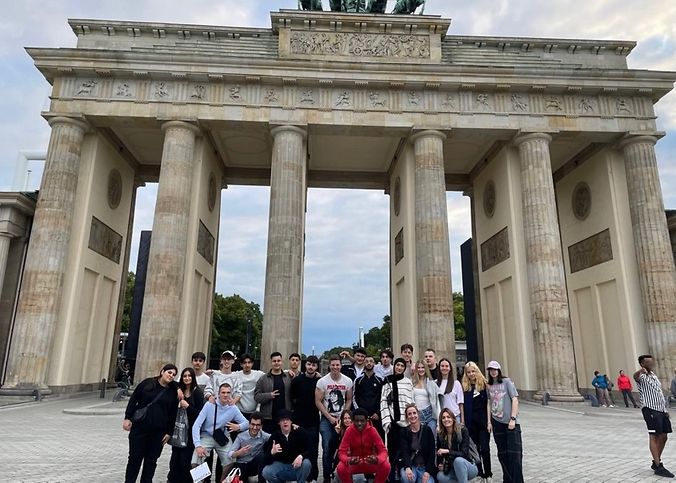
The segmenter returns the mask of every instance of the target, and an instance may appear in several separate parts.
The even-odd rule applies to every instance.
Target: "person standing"
[[[255,401],[260,404],[260,411],[263,417],[263,430],[271,435],[276,429],[275,421],[277,421],[279,412],[285,409],[291,411],[292,407],[290,395],[291,376],[282,370],[282,354],[279,352],[273,352],[270,356],[271,369],[258,380],[255,387],[254,396]]]
[[[373,357],[367,356],[364,361],[364,372],[354,381],[354,389],[353,406],[356,408],[361,408],[366,411],[371,423],[383,440],[384,442],[384,434],[380,420],[380,401],[383,383],[383,380],[375,374],[374,370],[375,362]]]
[[[204,404],[204,395],[197,382],[196,374],[194,368],[184,368],[181,374],[178,386],[183,396],[179,400],[179,410],[185,410],[187,415],[188,420],[187,433],[188,439],[186,447],[182,447],[172,446],[172,451],[167,478],[169,483],[192,483],[192,478],[190,474],[191,464],[191,460],[194,449],[192,434],[192,428]]]
[[[380,408],[380,412],[383,429],[386,435],[386,442],[391,468],[391,473],[396,472],[396,466],[399,455],[399,451],[402,428],[405,428],[408,424],[405,413],[405,408],[410,404],[414,402],[413,395],[413,386],[411,380],[405,376],[406,363],[403,358],[398,358],[394,360],[393,369],[393,374],[385,379],[381,394]],[[392,473],[389,480],[394,482],[394,476]]]
[[[202,352],[198,351],[198,352],[193,353],[191,357],[192,367],[195,373],[196,382],[200,389],[203,395],[206,388],[210,381],[210,376],[206,374],[204,368],[206,360],[206,355]]]
[[[633,397],[632,390],[633,389],[631,381],[629,377],[625,375],[624,371],[620,370],[617,380],[617,384],[618,388],[622,393],[625,405],[628,409],[629,406],[628,399],[632,402],[634,408],[639,408],[635,401]]]
[[[608,380],[606,375],[602,374],[598,371],[594,371],[594,378],[591,383],[596,390],[596,394],[600,405],[602,402],[602,400],[605,407],[614,407],[612,401],[608,392]]]
[[[374,371],[378,377],[379,377],[384,381],[386,377],[393,373],[393,367],[392,362],[394,358],[392,351],[389,349],[385,349],[380,352],[380,362],[375,366]]]
[[[676,399],[676,369],[674,369],[674,376],[671,381],[670,387],[671,393],[671,397],[675,399]]]
[[[292,424],[292,412],[287,409],[281,409],[277,415],[279,428],[273,432],[265,446],[266,464],[262,471],[263,478],[269,483],[282,483],[288,481],[294,481],[298,483],[305,483],[311,470],[311,464],[309,460],[309,449],[307,436],[303,428],[294,428]]]
[[[212,371],[210,380],[205,389],[205,396],[212,404],[215,400],[215,396],[222,384],[227,383],[232,389],[232,395],[230,400],[233,405],[237,404],[241,397],[241,383],[237,373],[233,372],[232,368],[235,361],[235,355],[232,351],[226,350],[221,355],[219,365],[220,369]]]
[[[400,471],[400,478],[402,483],[434,483],[434,478],[436,474],[435,435],[429,426],[421,423],[418,410],[415,404],[408,404],[405,409],[405,416],[409,425],[401,431],[400,454],[403,466]]]
[[[524,483],[522,464],[522,446],[521,429],[518,418],[519,410],[518,393],[512,381],[502,373],[500,364],[495,360],[488,363],[488,393],[490,401],[491,417],[491,424],[498,453],[498,458],[503,471],[503,482],[508,483]]]
[[[354,413],[352,425],[348,428],[343,437],[338,450],[338,463],[336,472],[341,482],[350,482],[354,474],[375,474],[375,483],[385,483],[390,472],[390,466],[386,449],[381,438],[378,433],[368,420],[368,412],[363,408],[357,408]]]
[[[661,460],[661,456],[667,441],[668,434],[672,432],[670,418],[660,380],[657,375],[653,372],[654,362],[652,355],[647,354],[639,356],[638,361],[641,368],[634,373],[633,377],[636,382],[642,407],[642,412],[649,434],[649,448],[653,459],[651,467],[656,475],[664,477],[673,478],[674,474],[665,468]]]
[[[235,373],[239,380],[241,389],[241,397],[236,404],[246,419],[250,419],[252,414],[256,411],[258,404],[255,400],[255,389],[257,381],[266,374],[262,371],[253,369],[254,359],[250,354],[245,353],[240,358],[241,370]]]
[[[414,366],[414,372],[412,378],[414,401],[419,412],[419,418],[421,423],[430,427],[435,434],[439,410],[439,388],[436,383],[431,377],[428,367],[424,361],[417,361]]]
[[[400,357],[404,359],[406,367],[404,374],[405,374],[407,378],[411,378],[412,374],[413,366],[413,352],[414,354],[413,346],[409,343],[402,344],[400,349],[401,355]]]
[[[292,379],[301,373],[301,355],[295,352],[288,357],[289,363],[289,369],[285,371]]]
[[[453,413],[456,419],[460,421],[464,424],[465,419],[464,410],[464,396],[462,386],[459,381],[455,378],[455,372],[449,359],[443,357],[439,362],[440,376],[435,380],[439,388],[439,392],[443,395],[442,400],[442,408],[449,408]]]
[[[367,354],[364,348],[359,347],[355,349],[353,357],[348,351],[342,351],[340,354],[341,357],[346,358],[352,362],[350,365],[341,365],[341,372],[353,381],[363,373],[365,360]]]
[[[478,450],[480,459],[476,462],[479,476],[488,482],[492,481],[492,469],[490,453],[490,433],[492,429],[490,421],[491,419],[488,401],[487,382],[476,363],[469,361],[465,365],[462,383],[464,398],[463,424],[467,427],[468,431]]]
[[[478,469],[470,454],[470,442],[471,438],[466,427],[456,420],[455,416],[450,409],[445,408],[440,412],[439,423],[439,432],[437,436],[437,462],[438,466],[437,481],[441,483],[448,483],[453,482],[464,483],[478,476]]]
[[[318,380],[315,391],[315,404],[321,415],[319,429],[322,441],[322,460],[324,481],[330,481],[332,470],[333,457],[331,449],[336,447],[337,435],[334,428],[338,421],[342,411],[351,407],[353,388],[353,383],[350,378],[341,373],[341,356],[335,354],[330,357],[329,364],[329,373]]]
[[[178,371],[174,364],[167,364],[161,368],[159,376],[145,379],[136,387],[129,400],[125,412],[125,418],[123,422],[123,429],[129,432],[129,454],[125,474],[125,483],[135,483],[138,475],[141,470],[141,483],[152,483],[156,468],[157,460],[161,454],[163,447],[169,440],[173,433],[178,405],[178,385],[174,380]],[[141,421],[132,422],[135,411],[145,408],[145,416]]]
[[[309,440],[309,457],[312,467],[311,471],[308,477],[308,481],[316,481],[319,475],[318,466],[318,454],[320,413],[315,403],[315,393],[317,382],[320,377],[317,371],[319,363],[319,359],[313,355],[307,357],[305,367],[305,371],[292,379],[290,389],[290,396],[293,409],[292,422],[305,429]]]
[[[437,363],[435,349],[427,348],[424,353],[424,360],[429,370],[432,379],[437,380],[440,374],[439,370],[439,366]]]

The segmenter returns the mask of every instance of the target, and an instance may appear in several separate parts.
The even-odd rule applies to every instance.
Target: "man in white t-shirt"
[[[258,404],[254,399],[255,386],[257,382],[265,373],[259,370],[252,370],[254,362],[253,357],[249,354],[243,354],[240,358],[240,362],[242,370],[235,373],[239,378],[241,385],[241,397],[237,404],[238,408],[248,420],[257,409]]]
[[[202,352],[198,351],[191,356],[192,366],[195,372],[196,376],[196,382],[202,391],[205,391],[206,387],[210,381],[210,377],[204,372],[204,368],[206,360],[206,355]]]
[[[205,390],[205,398],[213,403],[215,400],[214,395],[222,384],[227,383],[231,386],[232,392],[231,405],[237,404],[241,397],[241,383],[240,379],[236,373],[231,370],[235,360],[235,355],[232,351],[226,350],[221,354],[220,361],[220,370],[216,370],[212,371],[210,380]]]
[[[342,411],[351,407],[353,382],[350,378],[341,373],[341,357],[335,353],[329,360],[329,373],[317,381],[315,392],[315,403],[321,414],[319,430],[321,435],[323,455],[322,460],[324,481],[330,481],[332,468],[333,458],[331,451],[335,446],[338,436],[334,428],[338,422]]]

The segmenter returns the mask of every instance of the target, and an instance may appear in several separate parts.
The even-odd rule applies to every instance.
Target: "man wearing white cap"
[[[220,361],[220,370],[214,370],[211,374],[211,381],[207,385],[205,389],[205,398],[214,403],[214,398],[215,388],[219,388],[222,384],[227,383],[232,387],[232,396],[230,404],[235,405],[240,401],[242,389],[241,380],[237,373],[233,373],[232,369],[235,359],[235,355],[232,351],[226,350],[221,354]]]
[[[487,365],[488,379],[488,393],[490,402],[491,418],[489,425],[489,432],[492,426],[494,438],[498,451],[498,458],[503,471],[503,482],[508,483],[523,483],[522,457],[522,447],[521,430],[518,417],[519,413],[518,393],[512,381],[502,374],[501,365],[496,361],[492,361]]]

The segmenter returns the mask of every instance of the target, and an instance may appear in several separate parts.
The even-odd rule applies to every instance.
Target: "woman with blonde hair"
[[[439,389],[436,383],[432,378],[428,365],[423,361],[417,361],[412,372],[412,378],[414,402],[420,413],[420,423],[429,426],[433,433],[436,432],[436,425],[439,413]]]
[[[476,461],[479,477],[491,482],[492,474],[490,451],[490,433],[492,429],[490,419],[490,410],[488,402],[487,380],[475,362],[471,361],[466,363],[462,380],[462,387],[464,394],[464,423],[480,454],[480,461]]]
[[[437,480],[440,483],[460,482],[465,483],[478,475],[478,470],[470,452],[470,435],[466,427],[461,424],[449,408],[445,408],[440,412],[439,425],[436,444],[437,450],[437,463],[438,467]]]

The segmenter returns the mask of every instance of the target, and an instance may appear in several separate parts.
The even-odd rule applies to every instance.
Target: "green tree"
[[[251,352],[255,359],[260,357],[261,338],[263,318],[259,305],[253,302],[249,302],[236,294],[226,297],[216,293],[214,297],[212,335],[210,351],[212,357],[220,355],[224,350],[230,350],[237,354],[245,353],[248,321],[252,322],[252,333]]]
[[[464,341],[466,338],[466,333],[464,311],[464,298],[462,292],[453,292],[453,305],[455,328],[455,339]]]
[[[321,359],[328,360],[330,356],[334,354],[338,354],[344,350],[349,351],[351,354],[353,349],[351,346],[336,346],[323,352],[319,358]]]
[[[124,302],[124,305],[121,323],[120,332],[128,332],[130,327],[131,307],[133,296],[134,289],[135,285],[135,273],[130,271],[128,273]]]
[[[388,314],[383,317],[383,323],[381,327],[374,327],[364,334],[365,345],[365,349],[368,355],[372,356],[378,359],[380,351],[385,348],[391,348],[391,318]]]

